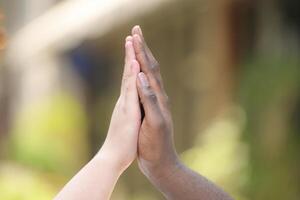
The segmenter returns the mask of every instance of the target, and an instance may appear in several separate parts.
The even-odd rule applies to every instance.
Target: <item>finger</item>
[[[162,117],[158,101],[155,93],[152,89],[145,74],[142,72],[141,71],[138,75],[137,84],[138,92],[145,114],[145,118],[152,121],[158,121],[162,119]]]
[[[135,58],[135,53],[133,47],[133,45],[131,41],[126,41],[125,46],[125,62],[124,67],[122,80],[121,93],[124,91],[125,84],[127,79],[129,78],[131,71],[131,63]],[[127,40],[128,36],[126,39]]]
[[[127,41],[125,42],[130,41],[132,42],[132,36],[130,35],[131,36],[127,36],[125,40]]]
[[[142,41],[142,42],[144,45],[146,53],[147,54],[149,59],[151,60],[155,60],[155,58],[152,53],[145,40],[143,35],[141,27],[138,25],[137,25],[133,27],[132,30],[132,35],[136,35],[135,34],[139,35]]]
[[[126,41],[125,44],[125,62],[131,63],[130,62],[134,59],[136,59],[135,52],[133,46],[133,40],[132,36],[127,36],[125,40]]]
[[[155,90],[160,88],[163,87],[163,86],[160,73],[159,66],[158,62],[155,60],[150,60],[141,41],[140,36],[136,35],[134,35],[133,38],[133,44],[136,55],[136,59],[140,62],[141,67],[141,71],[142,71],[148,76],[150,83],[150,84]]]
[[[137,34],[141,36],[143,39],[143,34],[141,29],[139,25],[135,25],[132,29],[132,35]]]
[[[133,34],[133,45],[136,55],[137,60],[140,62],[142,69],[145,73],[151,73],[151,71],[149,67],[149,58],[148,58],[146,53],[141,39],[139,35],[135,34],[134,36]]]
[[[140,73],[140,68],[139,64],[137,60],[132,60],[131,65],[131,72],[126,84],[125,85],[126,89],[125,90],[125,101],[128,102],[128,105],[130,109],[134,107],[139,108],[138,101],[137,83],[137,78],[139,71]]]
[[[137,31],[137,28],[133,28],[133,33],[137,33],[139,32],[139,35],[135,34],[133,37],[133,44],[136,54],[136,59],[140,62],[141,66],[141,71],[142,71],[146,74],[149,79],[150,84],[157,96],[160,104],[165,106],[168,105],[168,97],[165,91],[163,86],[163,82],[161,76],[158,63],[154,58],[151,61],[147,55],[150,55],[146,53],[145,47],[140,37],[141,32]]]
[[[155,88],[153,89],[158,89],[163,86],[163,85],[160,73],[159,65],[147,45],[144,39],[143,38],[142,32],[139,26],[135,26],[132,30],[133,38],[133,44],[136,55],[136,59],[140,62],[141,66],[141,70],[149,77],[150,84]]]

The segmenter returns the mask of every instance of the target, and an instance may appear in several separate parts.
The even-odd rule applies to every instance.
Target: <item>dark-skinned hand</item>
[[[151,176],[152,173],[156,173],[157,175],[164,176],[166,172],[169,172],[177,162],[177,155],[173,143],[173,126],[172,119],[169,107],[168,97],[164,89],[161,75],[159,65],[157,61],[146,44],[141,30],[139,26],[135,26],[132,30],[133,44],[136,54],[136,58],[140,64],[142,72],[138,73],[137,85],[139,97],[145,113],[140,129],[138,144],[138,161],[141,171],[147,176]]]
[[[155,187],[163,193],[165,197],[169,200],[231,200],[230,196],[217,186],[204,177],[193,171],[180,162],[174,147],[173,136],[173,124],[171,114],[169,107],[168,97],[164,89],[159,65],[147,45],[144,38],[141,30],[139,26],[135,26],[132,30],[133,44],[137,62],[139,62],[141,71],[138,75],[137,84],[137,89],[141,104],[145,114],[140,127],[138,142],[138,161],[140,169]]]

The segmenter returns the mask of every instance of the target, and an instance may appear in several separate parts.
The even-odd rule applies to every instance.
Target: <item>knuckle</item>
[[[161,81],[159,77],[155,76],[153,78],[155,87],[158,88],[162,88]]]
[[[148,92],[147,94],[147,98],[150,102],[155,103],[157,102],[157,98],[154,92],[150,91],[152,92]]]

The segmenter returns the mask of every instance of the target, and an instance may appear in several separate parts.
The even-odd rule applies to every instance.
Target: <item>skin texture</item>
[[[141,114],[136,84],[137,76],[140,71],[139,63],[135,59],[135,55],[132,42],[132,37],[128,36],[126,39],[125,49],[126,53],[125,59],[125,63],[120,96],[115,106],[112,116],[111,121],[106,139],[102,147],[95,157],[74,176],[55,198],[55,200],[81,200],[85,199],[92,200],[104,200],[109,199],[113,189],[120,175],[132,162],[136,158],[137,152],[137,145],[138,137],[141,121]]]
[[[139,97],[145,112],[145,116],[142,122],[139,135],[138,146],[138,160],[140,169],[155,187],[162,192],[165,197],[170,200],[228,200],[232,198],[215,185],[202,176],[184,166],[180,161],[175,150],[173,142],[173,126],[171,114],[169,107],[168,98],[164,89],[160,72],[159,65],[145,42],[142,32],[139,26],[135,26],[132,30],[133,40],[133,44],[137,59],[140,64],[141,71],[138,75],[137,85]]]

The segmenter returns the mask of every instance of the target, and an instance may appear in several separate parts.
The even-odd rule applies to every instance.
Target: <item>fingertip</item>
[[[139,25],[135,25],[132,30],[132,34],[135,35],[133,34],[137,34],[141,36],[143,35],[141,28]]]
[[[133,41],[126,41],[125,44],[125,61],[130,65],[131,60],[134,59],[135,59],[135,53],[134,48]]]
[[[137,29],[138,29],[138,25],[135,25],[132,29],[131,33],[132,31],[132,35],[137,34],[138,34]]]
[[[143,72],[139,72],[138,75],[139,80],[143,87],[147,88],[148,86],[149,88],[149,83],[146,76]]]
[[[131,49],[133,45],[132,42],[128,41],[126,41],[125,44],[125,58],[129,58],[130,54],[129,51],[130,53],[130,47]]]
[[[132,43],[132,38],[133,40],[132,36],[127,36],[125,40],[126,42],[131,41]]]

